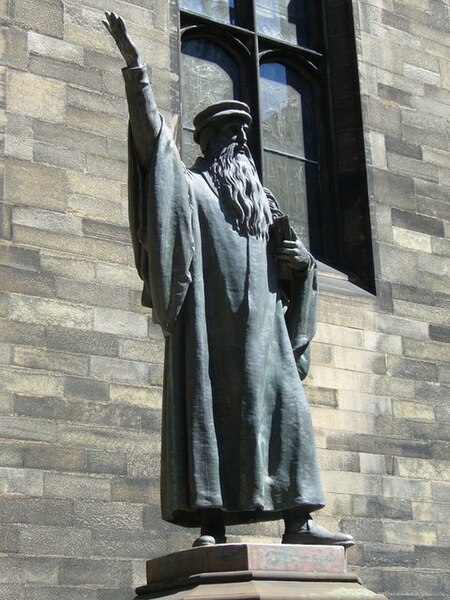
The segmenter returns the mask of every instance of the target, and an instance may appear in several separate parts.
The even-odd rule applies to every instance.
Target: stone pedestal
[[[348,572],[344,547],[262,544],[224,544],[213,546],[194,548],[160,557],[147,562],[147,585],[137,589],[137,600],[208,600],[346,600],[387,600],[384,596],[372,592],[363,587],[358,577]]]

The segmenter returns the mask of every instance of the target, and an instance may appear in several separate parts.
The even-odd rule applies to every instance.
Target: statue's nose
[[[238,141],[242,144],[247,143],[247,134],[245,129],[243,128],[245,127],[241,127],[238,134]]]

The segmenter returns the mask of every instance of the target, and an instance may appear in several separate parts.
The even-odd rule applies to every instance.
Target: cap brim
[[[241,120],[246,124],[250,125],[252,121],[252,117],[248,112],[241,110],[232,109],[228,109],[214,114],[209,116],[202,122],[198,123],[195,130],[193,134],[194,141],[199,144],[199,138],[202,131],[210,124],[226,118],[237,118]]]

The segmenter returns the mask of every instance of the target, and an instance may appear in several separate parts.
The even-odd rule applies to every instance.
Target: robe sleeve
[[[186,170],[173,141],[171,133],[161,116],[161,126],[154,139],[148,140],[152,150],[149,158],[143,164],[142,151],[138,152],[138,148],[142,148],[142,139],[136,143],[133,137],[133,129],[130,125],[128,138],[129,160],[128,190],[129,200],[129,221],[136,268],[143,282],[142,304],[153,309],[154,320],[159,323],[165,335],[169,335],[173,328],[191,282],[190,267],[194,251],[192,228],[192,209],[189,189],[186,178]],[[133,88],[133,78],[127,80],[127,96],[129,100],[130,122],[136,115],[132,113],[143,106],[142,96],[146,89],[138,85]]]
[[[317,266],[311,254],[308,268],[300,273],[292,269],[290,279],[281,283],[284,295],[287,301],[287,309],[285,315],[285,319],[299,375],[302,380],[307,376],[310,363],[310,343],[316,333],[316,320],[318,289],[317,272]],[[269,190],[265,189],[271,211],[274,218],[284,216],[275,198]],[[291,236],[293,240],[299,239],[296,232],[291,228]]]
[[[314,336],[316,331],[316,318],[318,289],[317,282],[317,267],[314,260],[311,260],[309,267],[305,274],[299,276],[294,273],[289,284],[290,288],[288,292],[289,302],[287,310],[285,314],[285,318],[299,374],[302,381],[306,377],[309,369],[310,361],[310,343]]]

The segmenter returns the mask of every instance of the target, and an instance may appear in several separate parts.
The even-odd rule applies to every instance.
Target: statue
[[[353,536],[330,532],[312,520],[311,513],[324,506],[309,408],[300,382],[308,373],[308,345],[314,334],[317,279],[315,262],[289,225],[272,194],[262,187],[247,144],[247,132],[252,120],[247,104],[233,100],[220,102],[200,112],[194,119],[194,138],[204,153],[189,170],[183,165],[168,127],[159,115],[146,70],[121,18],[107,11],[104,23],[128,65],[123,70],[130,117],[129,144],[129,216],[136,266],[143,283],[142,305],[150,307],[165,336],[165,376],[164,381],[161,468],[161,492],[162,518],[169,522],[202,530],[194,546],[226,542],[225,526],[284,518],[286,528],[282,543],[353,545]]]

